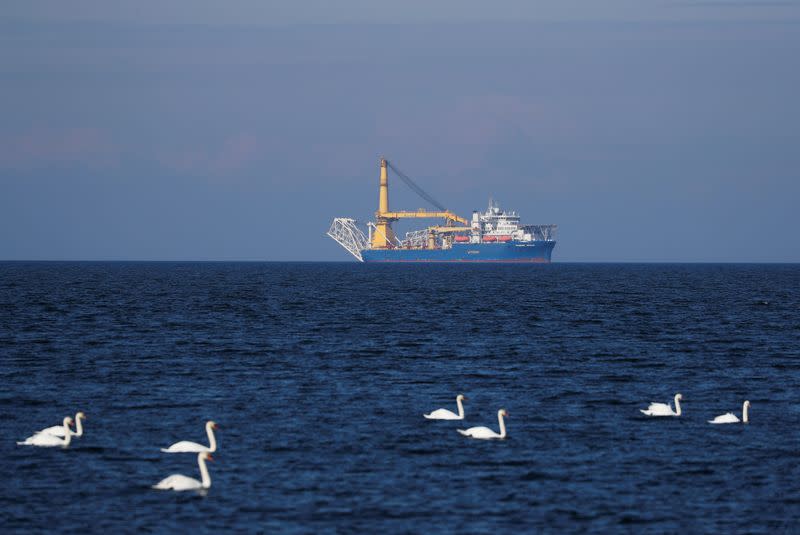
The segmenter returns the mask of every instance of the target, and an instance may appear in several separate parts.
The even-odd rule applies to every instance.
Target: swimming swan
[[[435,410],[428,414],[424,414],[423,416],[428,419],[449,420],[464,420],[464,409],[461,401],[468,400],[463,394],[459,394],[456,399],[458,410],[458,415],[449,410],[442,408]]]
[[[83,433],[82,420],[87,418],[83,412],[76,413],[74,421],[76,425],[76,431],[69,430],[71,435],[77,437],[82,437]],[[38,432],[37,434],[48,434],[59,437],[64,437],[65,429],[63,425],[58,426],[52,426]]]
[[[458,429],[458,432],[465,436],[477,439],[505,439],[507,435],[503,417],[508,417],[508,412],[504,409],[500,409],[498,412],[498,417],[500,433],[497,433],[487,427],[482,426],[470,428],[466,430]]]
[[[17,442],[17,445],[25,445],[45,447],[55,447],[60,446],[64,448],[68,447],[71,441],[72,433],[69,427],[73,422],[71,417],[65,417],[63,421],[63,426],[64,439],[47,433],[37,433],[27,438],[25,441]]]
[[[210,445],[206,446],[195,442],[185,441],[181,441],[173,444],[167,448],[162,448],[161,451],[171,453],[190,453],[207,452],[212,453],[216,451],[217,445],[213,430],[218,428],[217,424],[212,421],[208,421],[205,426]]]
[[[680,416],[681,414],[680,400],[682,399],[682,395],[679,393],[674,396],[675,410],[674,412],[669,404],[657,403],[651,403],[647,410],[641,410],[639,411],[648,416]]]
[[[712,420],[708,421],[708,423],[715,424],[738,423],[740,421],[738,417],[732,413],[726,413],[726,414],[718,416]],[[742,423],[749,423],[748,414],[748,410],[750,406],[750,403],[747,399],[743,404],[742,413],[743,411]]]
[[[202,480],[201,481],[179,474],[173,474],[162,480],[151,488],[152,489],[181,491],[190,490],[208,489],[211,485],[211,479],[206,466],[206,460],[213,461],[211,454],[207,452],[199,452],[197,458]]]

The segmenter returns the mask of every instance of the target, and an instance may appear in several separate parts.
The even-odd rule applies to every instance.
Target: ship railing
[[[356,225],[356,220],[349,218],[335,218],[330,227],[327,234],[355,257],[359,261],[363,262],[361,251],[368,248],[369,243],[366,236]]]

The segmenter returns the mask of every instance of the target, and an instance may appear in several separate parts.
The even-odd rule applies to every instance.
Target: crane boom
[[[381,216],[391,219],[425,218],[443,218],[450,221],[454,221],[467,225],[468,221],[447,210],[440,212],[435,212],[423,210],[416,211],[384,212]]]
[[[446,233],[467,232],[473,229],[470,227],[459,227],[435,226],[433,227],[428,227],[427,231],[438,233]]]

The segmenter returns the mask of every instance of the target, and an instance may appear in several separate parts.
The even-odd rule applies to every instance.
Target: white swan
[[[506,438],[506,430],[503,417],[508,417],[508,414],[505,409],[500,409],[498,412],[498,417],[500,433],[497,433],[487,427],[482,426],[470,428],[466,430],[458,429],[458,432],[463,435],[478,439],[502,439]]]
[[[151,488],[161,490],[169,490],[180,491],[202,489],[208,489],[211,485],[211,479],[206,466],[206,460],[213,461],[211,454],[207,452],[199,452],[197,459],[201,475],[201,481],[179,474],[173,474],[162,480]]]
[[[45,447],[55,447],[60,446],[64,448],[68,447],[71,441],[72,433],[69,427],[73,422],[71,417],[65,417],[63,421],[63,426],[64,439],[47,433],[37,433],[27,438],[25,441],[17,442],[17,445],[27,445]]]
[[[715,424],[738,423],[740,421],[738,417],[732,413],[726,413],[726,414],[718,416],[712,420],[708,421],[708,423]],[[743,411],[742,423],[749,423],[748,414],[748,410],[750,406],[750,403],[747,399],[743,404],[742,413]]]
[[[423,416],[428,419],[449,420],[464,420],[464,410],[462,402],[467,399],[463,394],[459,394],[456,399],[458,410],[458,414],[446,409],[442,408],[435,410],[428,414],[424,414]]]
[[[672,408],[669,404],[659,403],[651,403],[647,410],[641,410],[639,411],[648,416],[681,416],[681,411],[680,400],[682,399],[682,395],[678,392],[674,398],[675,408],[674,412]]]
[[[161,451],[171,453],[188,453],[207,452],[212,453],[216,451],[217,445],[213,430],[218,428],[217,424],[212,421],[208,421],[205,426],[210,445],[206,446],[195,442],[185,441],[181,441],[173,444],[167,448],[162,448]]]
[[[83,412],[76,413],[74,421],[76,426],[76,431],[69,430],[71,435],[77,437],[81,437],[83,433],[82,420],[87,418]],[[63,425],[53,426],[41,430],[36,434],[48,434],[59,437],[64,437],[65,429]]]

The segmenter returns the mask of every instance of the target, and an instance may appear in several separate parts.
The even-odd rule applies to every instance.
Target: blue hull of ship
[[[520,263],[549,263],[551,259],[551,254],[556,241],[540,241],[542,242],[525,243],[513,242],[503,243],[455,244],[449,249],[368,249],[360,251],[364,262],[497,262]]]

